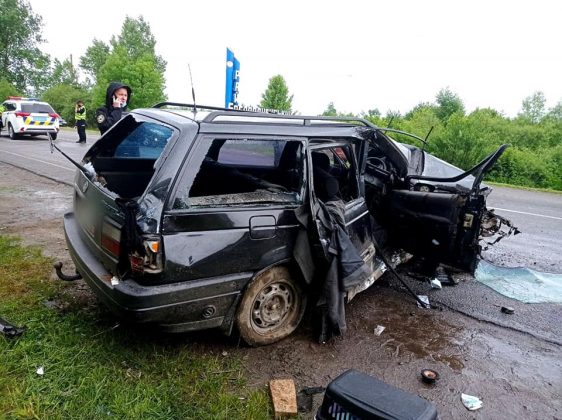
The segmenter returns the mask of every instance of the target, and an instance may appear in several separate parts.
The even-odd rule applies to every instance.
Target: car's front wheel
[[[280,266],[269,269],[255,277],[245,291],[238,310],[236,322],[241,336],[248,345],[257,346],[271,344],[284,338],[291,334],[298,326],[303,317],[306,306],[307,297],[296,278],[291,273],[287,267]]]
[[[16,140],[18,137],[13,128],[11,123],[9,123],[8,126],[8,130],[9,138],[12,140]]]

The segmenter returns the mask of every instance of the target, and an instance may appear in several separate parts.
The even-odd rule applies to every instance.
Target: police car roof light
[[[39,101],[39,99],[37,98],[29,98],[17,96],[8,96],[8,98],[6,99],[13,100],[20,100],[35,101]]]

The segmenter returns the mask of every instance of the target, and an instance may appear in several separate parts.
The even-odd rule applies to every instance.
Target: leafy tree
[[[535,124],[540,122],[546,113],[545,105],[546,103],[546,99],[543,92],[538,91],[525,98],[522,103],[522,109],[519,116],[528,120]]]
[[[130,100],[130,108],[151,106],[167,98],[164,93],[165,83],[164,77],[166,62],[154,52],[156,42],[149,25],[141,16],[137,20],[127,17],[122,26],[121,33],[117,36],[113,36],[109,46],[100,41],[96,40],[88,49],[85,56],[80,59],[81,67],[87,71],[91,79],[96,81],[92,96],[97,108],[105,103],[106,88],[111,81],[120,81],[130,86],[133,93]]]
[[[437,117],[437,106],[433,104],[426,102],[421,102],[405,114],[405,119],[409,119],[414,118],[415,115],[420,112],[430,112],[436,115]]]
[[[458,114],[464,115],[465,111],[463,103],[459,96],[455,94],[448,88],[441,89],[436,96],[437,109],[436,110],[437,115],[443,122],[447,122],[450,117],[455,113],[460,113]]]
[[[80,57],[80,67],[88,76],[89,84],[96,84],[98,72],[105,63],[110,53],[110,46],[101,41],[94,38],[92,45],[88,47],[84,56]]]
[[[424,138],[431,132],[431,135],[428,139],[429,144],[434,138],[438,137],[444,128],[442,121],[437,116],[435,110],[435,106],[427,104],[419,104],[406,114],[403,120],[399,121],[399,128],[404,131],[412,133]],[[419,141],[407,136],[400,136],[397,140],[415,145],[419,147],[422,146]]]
[[[140,15],[138,19],[134,19],[127,16],[122,26],[121,32],[117,37],[113,36],[110,43],[114,51],[118,47],[124,48],[128,57],[132,59],[137,59],[147,54],[154,56],[155,65],[157,70],[163,74],[166,69],[166,61],[160,56],[155,53],[156,40],[151,31],[149,23]]]
[[[547,115],[546,113],[546,117],[551,120],[558,121],[562,122],[562,101],[560,101],[550,109],[549,110]]]
[[[9,96],[21,96],[21,92],[11,83],[7,80],[5,79],[0,79],[0,102],[2,101]]]
[[[562,101],[559,101],[554,107],[550,109],[546,117],[552,120],[558,121],[562,122]]]
[[[44,92],[41,98],[52,106],[56,112],[60,114],[69,124],[74,124],[74,113],[76,101],[81,100],[85,103],[87,111],[87,116],[91,125],[93,122],[93,112],[90,110],[91,102],[90,94],[84,89],[71,84],[57,84]]]
[[[55,58],[51,78],[51,84],[53,85],[64,84],[71,85],[76,87],[80,86],[78,78],[78,71],[72,62],[70,58],[62,61],[62,62]]]
[[[156,70],[156,58],[152,55],[148,53],[135,59],[130,58],[125,49],[121,47],[117,47],[109,56],[105,63],[100,69],[98,76],[98,83],[93,91],[93,98],[94,102],[98,107],[105,103],[106,89],[111,81],[120,81],[130,86],[133,92],[130,101],[129,109],[151,106],[158,102],[167,99],[163,92],[165,83],[163,74]]]
[[[42,25],[42,18],[34,13],[29,2],[22,0],[0,0],[0,79],[6,79],[20,91],[35,93],[41,90],[48,79],[49,57],[41,52],[38,46],[43,41],[41,33]]]
[[[337,116],[338,114],[333,102],[330,102],[327,107],[325,111],[320,115],[324,116]]]
[[[262,99],[260,103],[260,107],[291,112],[292,106],[293,95],[289,95],[289,90],[284,78],[280,75],[276,75],[270,79],[266,90],[262,95]]]

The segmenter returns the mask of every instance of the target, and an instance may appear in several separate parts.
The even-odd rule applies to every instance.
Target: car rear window
[[[122,140],[115,150],[114,157],[119,158],[144,159],[157,159],[161,154],[169,140],[172,136],[173,132],[170,128],[156,123],[148,122],[142,122]]]
[[[33,103],[34,104],[27,103],[23,103],[22,102],[21,107],[22,112],[33,113],[47,113],[45,114],[53,113],[55,112],[51,106],[47,104]]]
[[[221,148],[217,161],[222,164],[234,166],[257,167],[266,167],[273,168],[277,166],[277,162],[286,142],[284,141],[268,141],[268,142],[252,140],[237,141],[233,140],[227,140]]]

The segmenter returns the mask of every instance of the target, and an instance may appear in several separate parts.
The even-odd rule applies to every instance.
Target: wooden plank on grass
[[[293,417],[297,416],[297,405],[295,385],[293,379],[274,379],[269,382],[269,386],[274,408],[274,415],[276,419],[280,418]]]

